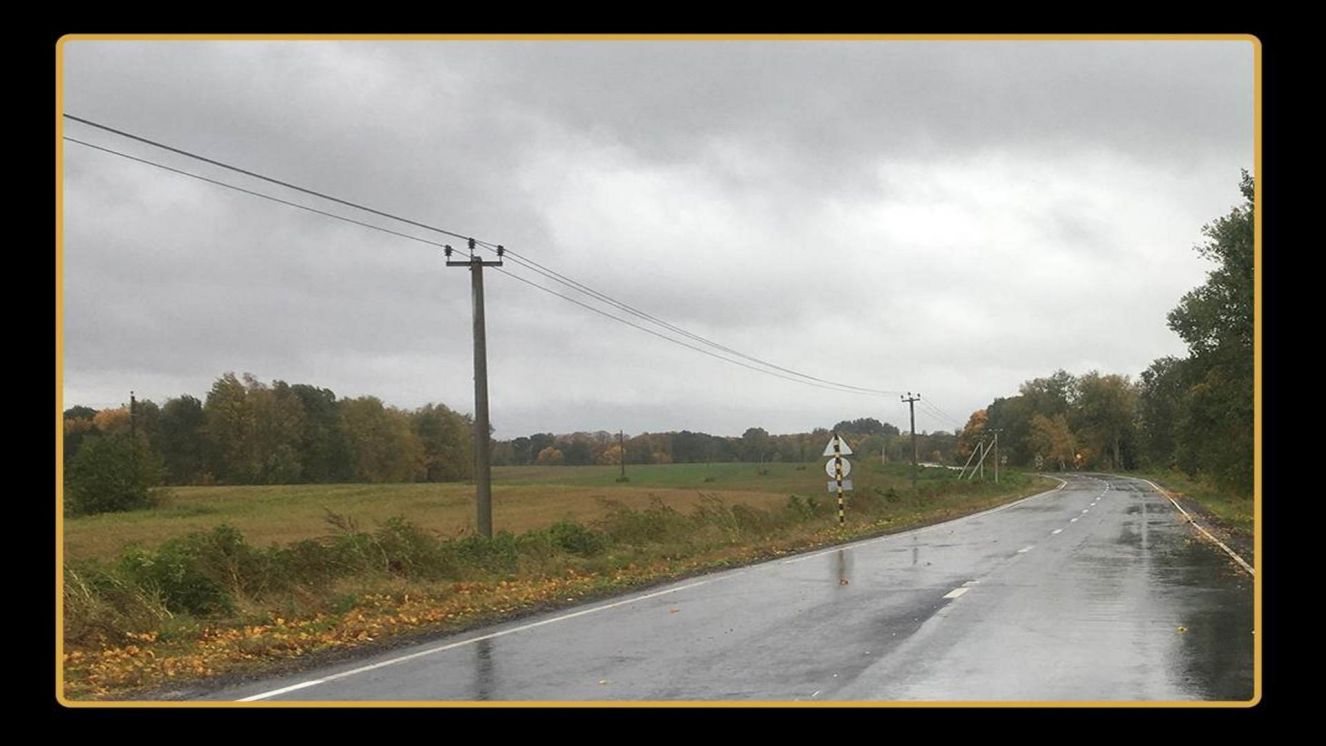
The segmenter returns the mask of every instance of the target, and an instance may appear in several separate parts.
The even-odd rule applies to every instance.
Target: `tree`
[[[882,423],[877,419],[869,417],[857,418],[859,419],[839,421],[832,429],[840,434],[852,434],[864,436],[875,435],[896,435],[900,432],[898,428],[888,423]]]
[[[1194,470],[1212,474],[1218,482],[1247,495],[1253,490],[1254,413],[1252,404],[1254,381],[1254,211],[1255,183],[1245,170],[1238,185],[1245,201],[1225,215],[1202,228],[1208,242],[1195,248],[1203,257],[1216,263],[1204,284],[1186,294],[1168,316],[1170,326],[1188,345],[1189,357],[1184,370],[1187,386],[1175,441],[1176,456]]]
[[[1178,426],[1185,411],[1185,398],[1189,387],[1184,377],[1187,361],[1168,356],[1154,361],[1150,367],[1141,373],[1138,401],[1138,426],[1141,455],[1147,463],[1164,468],[1178,465]],[[1188,460],[1185,471],[1195,471],[1195,464]]]
[[[551,446],[548,446],[539,452],[536,459],[536,463],[540,465],[561,465],[564,461],[564,455],[561,451]]]
[[[214,383],[205,400],[203,433],[205,438],[207,460],[210,472],[221,482],[247,483],[255,481],[259,470],[252,457],[255,415],[244,385],[232,371],[219,377]]]
[[[378,397],[365,396],[339,401],[344,430],[350,447],[355,479],[362,482],[401,482],[412,481],[424,473],[424,447],[412,430],[409,416],[399,409],[384,406]]]
[[[1202,232],[1209,240],[1195,249],[1202,257],[1217,263],[1204,284],[1186,294],[1168,316],[1170,327],[1184,339],[1193,358],[1198,358],[1217,352],[1229,353],[1224,357],[1233,358],[1251,352],[1253,347],[1254,279],[1254,183],[1252,177],[1244,170],[1239,187],[1245,201],[1228,214],[1203,227]]]
[[[98,433],[94,423],[94,417],[97,411],[84,407],[74,407],[66,411],[63,426],[64,435],[63,450],[63,464],[66,468],[77,453],[85,439],[94,436]]]
[[[205,417],[201,401],[187,394],[176,398],[168,399],[161,409],[158,426],[159,434],[158,451],[163,459],[167,480],[173,484],[187,484],[199,481],[206,467],[203,431]]]
[[[984,439],[988,417],[988,411],[983,408],[972,413],[958,438],[957,455],[965,460],[971,455],[980,441]]]
[[[530,438],[521,436],[516,438],[511,441],[512,461],[514,464],[521,465],[532,463],[534,459],[534,455],[531,451],[531,442]]]
[[[454,481],[471,478],[474,472],[473,422],[468,417],[458,414],[444,405],[430,403],[414,411],[410,417],[412,430],[422,445],[424,477],[427,481]]]
[[[131,428],[131,419],[129,409],[126,405],[118,408],[101,410],[94,415],[93,423],[99,433],[109,435],[128,434]]]
[[[762,428],[752,427],[745,431],[741,439],[741,457],[743,461],[752,462],[761,462],[767,459],[770,440],[768,432]]]
[[[86,441],[73,459],[65,473],[65,510],[72,515],[77,515],[138,509],[152,506],[154,502],[151,488],[160,483],[161,464],[144,442],[122,434],[93,436]]]
[[[1128,377],[1115,374],[1103,375],[1096,371],[1092,371],[1078,378],[1078,389],[1070,422],[1086,447],[1106,457],[1111,469],[1121,469],[1130,465],[1124,459],[1124,446],[1132,447],[1135,433],[1136,390]]]
[[[81,405],[76,405],[64,411],[63,415],[65,419],[74,419],[91,420],[97,412],[95,409]]]
[[[1076,439],[1069,425],[1066,414],[1059,413],[1050,417],[1040,414],[1034,415],[1032,421],[1032,433],[1031,440],[1035,454],[1043,456],[1048,462],[1057,464],[1059,470],[1063,470],[1073,463],[1078,449]]]
[[[290,389],[294,396],[299,399],[304,414],[299,440],[300,459],[302,466],[302,480],[310,482],[343,482],[353,479],[354,473],[353,461],[349,445],[343,430],[337,398],[332,390],[304,384],[293,384]]]
[[[1024,465],[1032,461],[1032,454],[1029,445],[1032,417],[1035,413],[1033,402],[1023,395],[996,399],[988,406],[987,432],[998,429],[998,445],[1000,457],[1007,456],[1010,463]]]
[[[204,428],[214,472],[223,480],[234,483],[286,483],[298,481],[301,475],[300,443],[304,424],[304,414],[301,402],[289,385],[277,380],[270,388],[246,372],[242,382],[232,373],[226,373],[215,382],[204,405]]]
[[[593,455],[590,442],[583,435],[577,434],[572,439],[562,450],[565,458],[565,463],[569,465],[587,465],[593,463]]]

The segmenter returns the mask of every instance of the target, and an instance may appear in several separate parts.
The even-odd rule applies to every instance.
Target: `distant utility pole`
[[[627,481],[626,475],[625,464],[624,436],[624,432],[619,430],[619,458],[621,470],[621,476],[619,480],[623,482]]]
[[[997,484],[999,481],[999,464],[998,441],[999,434],[1004,429],[1000,428],[990,430],[994,433],[993,447],[994,455],[994,468],[995,476],[994,480]]]
[[[909,391],[905,397],[900,397],[901,401],[909,403],[910,413],[912,449],[912,488],[916,490],[917,470],[917,444],[915,427],[914,406],[914,402],[921,399],[921,395],[918,393],[914,395]]]
[[[490,435],[487,382],[486,341],[482,269],[486,266],[502,266],[503,246],[497,247],[498,261],[482,262],[475,254],[475,240],[471,237],[468,241],[469,257],[464,261],[454,261],[450,259],[453,249],[450,245],[445,246],[446,265],[450,267],[470,267],[472,287],[475,405],[475,476],[478,531],[486,538],[492,538],[491,474],[490,467]]]
[[[133,391],[131,390],[130,412],[131,432],[131,439],[136,443],[136,399]]]

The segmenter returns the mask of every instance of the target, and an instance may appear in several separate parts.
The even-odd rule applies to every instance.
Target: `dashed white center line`
[[[1081,512],[1084,514],[1088,513],[1089,511],[1089,509],[1083,509]]]
[[[953,599],[958,597],[970,590],[968,587],[959,587],[945,594],[944,598],[949,599]]]
[[[1070,519],[1070,523],[1075,522],[1080,518],[1077,517],[1073,517],[1075,518]]]
[[[1050,532],[1054,535],[1056,535],[1062,532],[1063,529],[1056,529]]]
[[[1029,545],[1017,550],[1017,553],[1025,553],[1034,549],[1034,545]]]

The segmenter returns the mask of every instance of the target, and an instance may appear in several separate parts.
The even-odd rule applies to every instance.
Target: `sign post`
[[[833,479],[828,484],[829,491],[837,494],[839,524],[844,525],[845,519],[843,492],[852,490],[852,481],[844,479],[850,474],[851,464],[843,456],[852,454],[851,449],[841,437],[835,432],[824,450],[823,456],[832,457],[825,465],[826,473]]]

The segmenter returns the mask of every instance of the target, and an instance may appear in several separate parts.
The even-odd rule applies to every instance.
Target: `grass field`
[[[237,529],[255,546],[287,543],[328,534],[327,511],[353,519],[361,527],[369,530],[392,516],[404,516],[420,527],[454,537],[474,530],[475,522],[473,483],[372,484],[175,487],[162,506],[154,509],[64,519],[66,559],[109,559],[129,545],[153,548],[167,539],[227,524]],[[605,514],[609,500],[642,509],[655,498],[685,513],[699,503],[702,494],[718,494],[726,501],[765,509],[783,504],[791,494],[829,498],[822,461],[809,464],[776,463],[760,465],[745,463],[651,465],[628,466],[628,483],[615,482],[621,473],[617,466],[523,466],[494,468],[494,529],[517,533],[544,527],[567,517],[585,523]],[[855,463],[852,476],[857,490],[903,488],[910,484],[906,466]],[[922,469],[921,474],[926,483],[948,477],[940,469]]]

